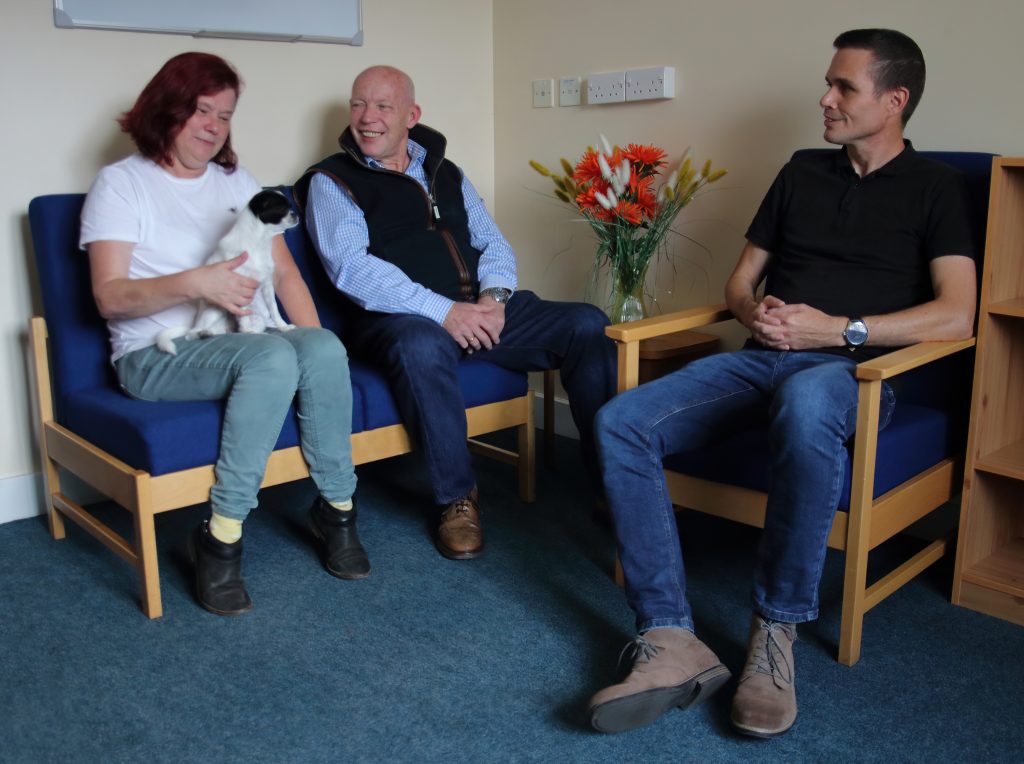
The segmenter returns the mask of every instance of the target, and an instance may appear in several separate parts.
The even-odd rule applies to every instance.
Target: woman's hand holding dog
[[[244,252],[231,260],[204,266],[196,269],[198,296],[209,303],[238,316],[251,314],[249,307],[259,286],[258,281],[235,272],[248,258],[248,254]]]
[[[179,304],[201,298],[236,315],[245,315],[249,313],[247,309],[254,297],[258,282],[234,271],[248,259],[246,252],[227,262],[192,269],[169,275],[142,279],[130,279],[128,275],[133,243],[119,241],[100,241],[91,243],[88,247],[94,296],[100,313],[106,319],[121,319],[148,316]]]

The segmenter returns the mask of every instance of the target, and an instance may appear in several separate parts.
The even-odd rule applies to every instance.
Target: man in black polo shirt
[[[755,572],[749,652],[733,702],[732,723],[742,733],[766,738],[789,730],[797,717],[792,646],[798,624],[818,616],[817,592],[829,534],[843,482],[844,446],[856,427],[857,388],[852,369],[861,361],[918,341],[970,338],[976,299],[974,262],[962,179],[952,168],[921,158],[903,137],[903,129],[924,91],[925,65],[920,49],[908,36],[889,30],[854,30],[838,36],[821,103],[826,141],[843,147],[835,152],[793,160],[782,169],[747,231],[747,243],[725,289],[727,304],[752,335],[742,350],[695,361],[682,370],[616,397],[597,414],[596,431],[605,487],[616,528],[629,603],[638,616],[634,666],[625,681],[599,691],[589,703],[593,726],[604,731],[619,731],[646,724],[673,707],[689,707],[726,683],[730,672],[694,634],[677,529],[660,462],[666,454],[697,448],[758,418],[771,420],[773,482]],[[879,426],[887,424],[895,403],[892,390],[885,386]]]

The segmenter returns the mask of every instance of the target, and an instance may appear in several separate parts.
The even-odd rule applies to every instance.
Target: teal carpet
[[[588,695],[614,680],[618,650],[632,635],[632,616],[610,576],[613,549],[609,531],[593,522],[574,443],[559,441],[556,469],[539,468],[539,501],[531,507],[517,502],[512,468],[478,460],[488,549],[478,561],[450,562],[434,551],[425,514],[426,479],[415,455],[360,468],[360,527],[374,570],[367,581],[339,581],[321,569],[303,518],[315,492],[308,482],[266,491],[246,527],[246,575],[255,610],[235,620],[210,615],[192,603],[184,537],[205,512],[202,506],[164,515],[157,522],[165,616],[150,622],[139,611],[133,570],[73,525],[64,542],[50,540],[42,517],[0,525],[0,762],[633,762],[862,761],[866,762],[1019,761],[1024,749],[1024,628],[948,604],[952,562],[941,563],[867,615],[862,661],[851,669],[836,663],[842,559],[831,552],[822,589],[822,619],[802,628],[796,655],[800,717],[788,735],[766,742],[734,735],[728,721],[733,681],[701,708],[667,715],[647,728],[609,737],[589,730],[584,711]],[[698,633],[735,673],[742,667],[749,611],[747,598],[756,531],[691,513],[681,521]],[[124,521],[123,511],[107,506],[105,515]]]

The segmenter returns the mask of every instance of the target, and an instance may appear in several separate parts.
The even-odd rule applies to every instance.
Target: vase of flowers
[[[724,169],[712,170],[710,159],[697,171],[686,151],[677,168],[657,187],[657,180],[665,164],[666,153],[660,148],[649,145],[629,144],[624,148],[609,145],[602,135],[602,151],[589,147],[574,167],[567,159],[561,159],[562,175],[537,162],[530,160],[531,168],[554,181],[556,198],[575,208],[596,234],[598,242],[590,283],[596,283],[602,273],[607,277],[609,293],[605,308],[614,323],[642,318],[645,314],[644,302],[647,273],[652,262],[667,249],[666,239],[678,214],[705,185],[716,181],[727,173]]]

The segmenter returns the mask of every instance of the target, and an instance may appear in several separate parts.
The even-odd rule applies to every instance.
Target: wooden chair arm
[[[970,338],[965,340],[953,341],[940,341],[922,342],[894,351],[857,365],[854,374],[858,380],[869,381],[885,380],[912,369],[974,346],[976,339]]]
[[[733,317],[725,304],[721,303],[667,314],[635,321],[617,324],[606,327],[606,335],[617,342],[637,342],[651,338],[696,328],[727,320]]]
[[[606,335],[616,342],[617,354],[617,393],[638,386],[640,341],[695,328],[731,319],[733,315],[723,303],[668,314],[636,321],[612,325],[606,328]]]

